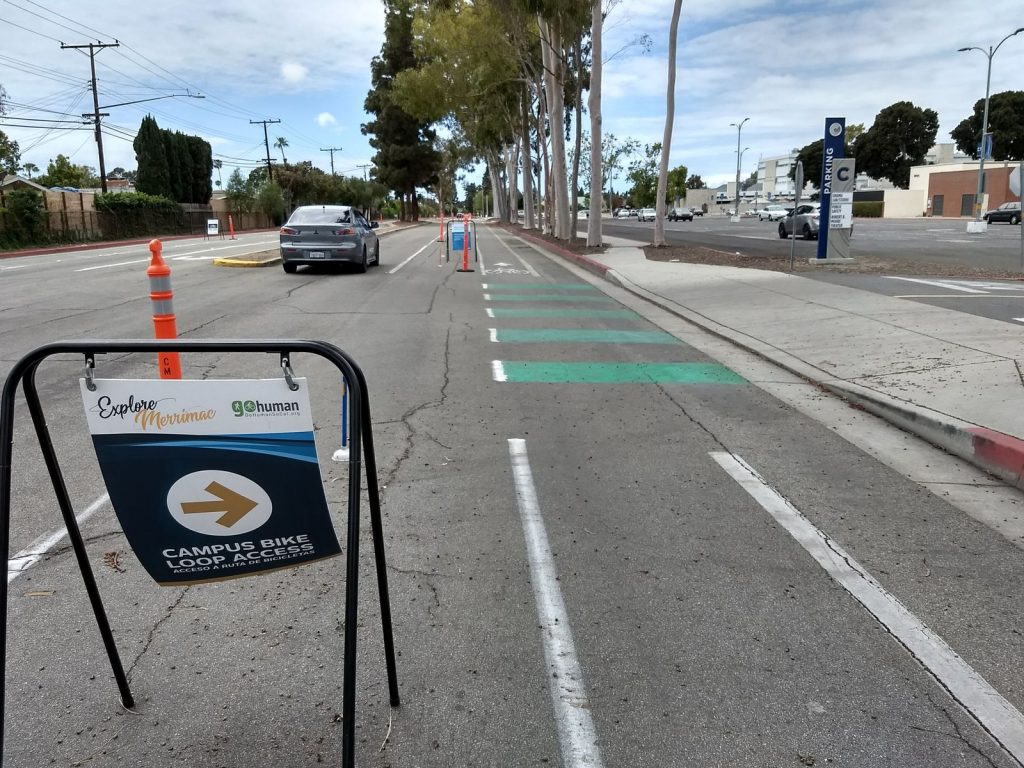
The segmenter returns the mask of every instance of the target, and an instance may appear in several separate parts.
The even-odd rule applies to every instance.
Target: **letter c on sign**
[[[849,168],[845,167],[840,167],[837,172],[836,177],[841,181],[847,181],[849,178]]]

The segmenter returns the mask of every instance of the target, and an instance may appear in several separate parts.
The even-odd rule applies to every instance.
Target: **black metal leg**
[[[399,706],[400,702],[398,687],[387,572],[375,454],[372,436],[369,397],[363,384],[363,405],[361,417],[365,426],[364,449],[371,524],[383,633],[383,637],[391,706]]]
[[[31,367],[25,376],[24,383],[26,398],[42,452],[77,561],[112,670],[119,689],[122,703],[126,708],[133,708],[134,702],[128,682],[104,608],[75,515],[50,437],[35,386],[34,379],[37,365]]]

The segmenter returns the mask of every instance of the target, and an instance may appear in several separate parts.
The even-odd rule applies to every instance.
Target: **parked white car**
[[[759,221],[767,220],[772,221],[778,220],[784,218],[788,213],[790,209],[784,206],[776,204],[771,204],[763,207],[756,212]]]
[[[638,220],[642,222],[647,221],[655,222],[656,216],[656,208],[644,208],[639,210],[638,216]]]

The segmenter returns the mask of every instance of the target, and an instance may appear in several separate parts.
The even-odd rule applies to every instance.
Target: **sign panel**
[[[853,223],[853,203],[855,184],[855,159],[838,159],[833,162],[833,175],[827,229],[828,238],[826,260],[850,260],[850,246]],[[819,236],[825,236],[824,221]]]
[[[828,117],[825,121],[822,161],[822,176],[819,184],[821,209],[817,255],[819,259],[826,258],[828,241],[830,233],[829,228],[830,203],[834,178],[834,167],[835,161],[843,158],[845,153],[845,118],[839,117]]]
[[[89,428],[113,508],[132,549],[149,574],[162,585],[215,581],[298,565],[341,553],[323,491],[306,381],[298,378],[299,389],[292,392],[284,379],[254,380],[95,380],[96,390],[91,392],[82,379],[81,390]]]
[[[219,235],[219,220],[215,219],[207,219],[207,235],[210,236]]]

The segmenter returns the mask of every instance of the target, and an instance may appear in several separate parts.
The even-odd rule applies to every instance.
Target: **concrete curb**
[[[574,253],[536,237],[515,233],[519,236],[571,261],[594,274],[667,311],[798,376],[926,441],[969,462],[1013,486],[1024,490],[1024,440],[892,397],[860,385],[837,379],[783,350],[730,328],[633,283],[615,270],[587,256]]]

